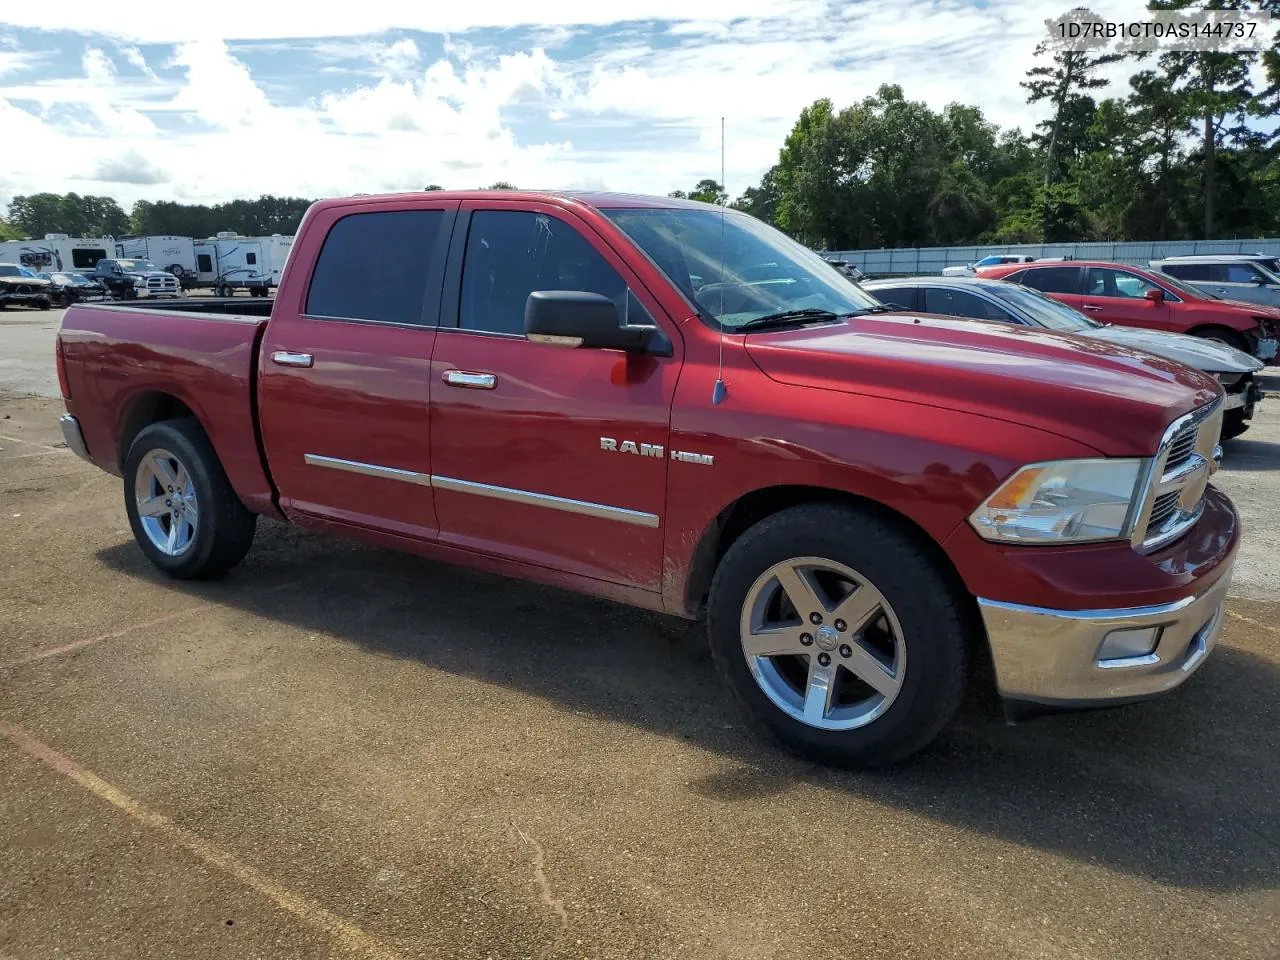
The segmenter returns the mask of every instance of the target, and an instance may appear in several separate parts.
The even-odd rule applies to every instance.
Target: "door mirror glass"
[[[1154,303],[1159,304],[1164,302],[1164,291],[1158,287],[1153,287],[1146,290],[1144,295],[1146,299]]]
[[[543,290],[530,292],[525,305],[524,324],[526,335],[530,341],[572,348],[581,347],[646,352],[660,336],[657,327],[620,324],[618,308],[613,300],[601,294],[583,291]]]

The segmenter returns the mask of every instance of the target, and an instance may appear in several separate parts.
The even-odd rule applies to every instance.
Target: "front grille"
[[[1161,528],[1177,508],[1179,494],[1176,490],[1158,496],[1154,502],[1148,526],[1149,531]]]
[[[1180,429],[1171,442],[1165,464],[1166,469],[1180,465],[1186,461],[1195,450],[1198,435],[1199,423],[1189,422]]]
[[[1218,399],[1172,423],[1150,465],[1150,477],[1143,500],[1143,508],[1134,529],[1133,544],[1139,551],[1150,552],[1171,543],[1193,526],[1202,513],[1204,488],[1215,466],[1223,416],[1222,400]]]
[[[149,290],[156,291],[163,291],[176,290],[177,286],[177,282],[175,278],[171,277],[165,278],[153,277],[147,279],[147,286]]]

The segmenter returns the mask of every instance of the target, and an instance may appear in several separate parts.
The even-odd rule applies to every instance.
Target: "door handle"
[[[494,374],[474,372],[451,369],[444,371],[442,379],[447,385],[474,389],[483,389],[490,390],[496,387],[496,378]]]
[[[1088,311],[1095,312],[1100,312],[1104,308],[1094,305],[1086,304],[1083,305],[1083,309]]]
[[[313,355],[305,353],[297,353],[285,351],[274,351],[271,356],[272,362],[278,365],[296,367],[309,368],[313,366]]]

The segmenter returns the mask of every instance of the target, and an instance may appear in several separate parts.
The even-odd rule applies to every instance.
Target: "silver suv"
[[[1151,268],[1189,284],[1205,293],[1224,299],[1250,302],[1280,307],[1280,258],[1263,254],[1253,255],[1205,255],[1172,257],[1149,261]]]

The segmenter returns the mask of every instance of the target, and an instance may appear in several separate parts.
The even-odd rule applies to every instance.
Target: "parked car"
[[[1223,343],[1159,330],[1120,326],[1099,322],[1032,288],[1003,281],[978,278],[918,277],[873,281],[864,284],[864,289],[882,302],[903,309],[939,315],[1017,324],[1061,333],[1076,334],[1129,349],[1141,350],[1200,370],[1217,379],[1225,391],[1223,437],[1231,439],[1245,432],[1264,393],[1255,375],[1265,367],[1258,358]]]
[[[990,255],[975,262],[971,262],[964,266],[953,266],[945,267],[942,272],[943,276],[973,276],[979,268],[1008,264],[1019,264],[1035,262],[1035,258],[1023,255]]]
[[[0,309],[10,306],[26,306],[42,310],[48,310],[52,304],[52,286],[48,281],[39,279],[28,269],[18,264],[8,263],[0,263]]]
[[[1222,255],[1173,257],[1149,261],[1152,269],[1175,278],[1193,287],[1202,293],[1223,299],[1258,303],[1280,308],[1280,277],[1275,268],[1276,258],[1263,255]]]
[[[63,306],[69,305],[73,302],[84,300],[103,299],[107,294],[106,286],[81,274],[80,273],[39,273],[36,277],[50,282],[52,286],[52,297],[54,302]]]
[[[716,667],[753,719],[796,751],[839,764],[889,763],[928,744],[959,704],[973,663],[989,656],[1009,711],[1106,704],[1168,692],[1200,668],[1216,641],[1241,531],[1233,504],[1208,482],[1218,460],[1224,390],[1212,377],[1156,357],[1040,330],[891,313],[811,251],[744,213],[686,200],[589,193],[445,191],[317,201],[306,213],[276,298],[70,306],[55,346],[69,448],[124,480],[124,507],[140,549],[159,570],[180,578],[213,576],[236,564],[251,547],[257,514],[705,622]]]
[[[1166,330],[1215,340],[1245,351],[1265,361],[1275,358],[1277,349],[1276,333],[1280,330],[1280,309],[1219,299],[1205,294],[1169,275],[1129,265],[1095,261],[1073,261],[1029,266],[1005,265],[980,269],[978,276],[1005,280],[1037,289],[1097,320],[1113,324]]]
[[[866,275],[856,266],[842,259],[824,258],[839,272],[844,276],[856,283],[861,282],[866,279]]]
[[[182,292],[178,279],[171,274],[161,270],[149,261],[123,258],[105,258],[98,261],[91,273],[86,275],[104,285],[112,296],[121,299],[133,299],[145,297],[180,297]]]

